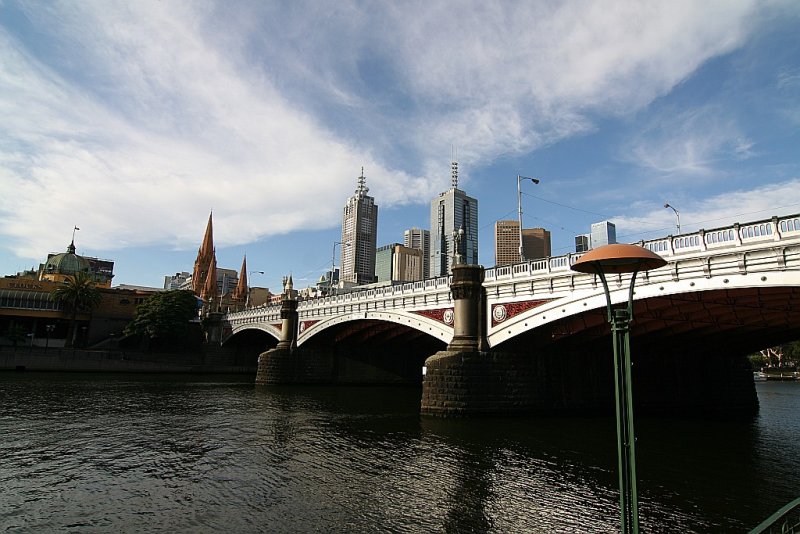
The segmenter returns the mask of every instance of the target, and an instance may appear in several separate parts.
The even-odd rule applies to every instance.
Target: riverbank
[[[233,358],[223,353],[210,351],[197,354],[175,354],[147,353],[111,350],[88,350],[54,349],[44,350],[34,347],[1,347],[0,352],[0,371],[54,371],[79,372],[159,373],[222,374],[242,374],[255,376],[256,366],[237,365],[232,362]]]

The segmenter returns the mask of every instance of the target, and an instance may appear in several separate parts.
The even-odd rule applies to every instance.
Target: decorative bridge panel
[[[532,300],[499,304],[492,305],[492,312],[491,314],[493,327],[523,312],[539,306],[548,302],[548,299],[540,299],[538,300]]]
[[[440,309],[412,311],[412,313],[418,314],[429,318],[444,324],[448,326],[452,326],[454,321],[454,312],[453,308],[440,308]]]

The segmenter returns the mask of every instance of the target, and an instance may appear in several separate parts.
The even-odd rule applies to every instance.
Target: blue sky
[[[246,253],[254,284],[279,290],[282,275],[292,273],[298,286],[314,282],[331,263],[333,243],[340,238],[341,212],[363,165],[370,191],[379,206],[378,245],[401,241],[404,228],[429,226],[429,201],[449,186],[452,147],[457,146],[461,188],[479,200],[480,263],[494,265],[493,221],[516,218],[516,174],[539,177],[541,184],[523,183],[524,226],[543,226],[552,231],[554,255],[570,252],[575,234],[587,232],[591,222],[612,219],[622,242],[655,237],[673,232],[676,215],[662,206],[667,201],[679,209],[684,232],[800,211],[800,5],[795,1],[413,2],[106,1],[52,2],[0,0],[0,274],[11,274],[43,262],[49,252],[65,251],[75,225],[78,253],[115,260],[115,284],[162,286],[164,275],[192,268],[210,210],[214,212],[218,266],[238,269]]]

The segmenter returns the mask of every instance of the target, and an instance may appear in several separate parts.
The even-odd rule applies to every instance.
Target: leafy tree
[[[135,316],[125,329],[125,333],[129,335],[138,334],[149,340],[162,340],[162,344],[177,341],[183,342],[190,332],[189,321],[197,316],[197,299],[191,291],[185,290],[171,290],[153,294],[141,304],[137,308]]]
[[[62,303],[66,310],[70,312],[70,321],[65,346],[70,347],[74,345],[76,334],[76,318],[79,311],[90,311],[99,304],[102,298],[101,293],[88,273],[78,271],[75,275],[67,277],[63,284],[57,287],[50,293],[54,301]]]

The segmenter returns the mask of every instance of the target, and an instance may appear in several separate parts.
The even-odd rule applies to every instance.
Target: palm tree
[[[76,336],[76,330],[75,326],[77,313],[82,310],[89,311],[100,303],[102,297],[100,292],[95,285],[90,275],[85,272],[77,272],[72,276],[68,276],[63,285],[56,288],[50,293],[53,300],[64,304],[65,309],[71,313],[67,337],[65,345],[67,348],[73,346]]]

